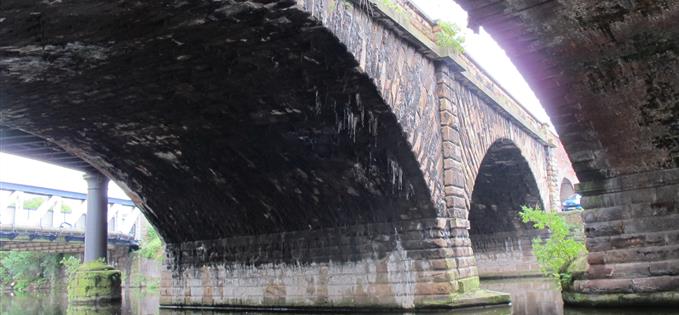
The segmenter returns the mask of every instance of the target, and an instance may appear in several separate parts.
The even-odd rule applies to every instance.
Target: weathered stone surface
[[[532,247],[532,238],[539,236],[546,236],[539,233],[498,232],[498,233],[471,235],[472,245],[476,259],[479,275],[482,279],[533,276],[541,275],[540,267],[537,262],[531,251]]]
[[[670,298],[674,295],[662,293],[676,291],[679,286],[677,279],[679,275],[679,254],[677,225],[677,212],[679,208],[679,180],[675,180],[679,170],[673,169],[624,176],[603,181],[583,183],[580,187],[586,204],[598,206],[602,208],[588,208],[583,214],[587,239],[589,269],[581,280],[576,280],[570,299],[573,303],[586,304],[626,303],[653,304],[656,300],[663,304],[679,302]],[[588,295],[580,295],[576,293],[584,293]]]
[[[440,229],[446,235],[449,228],[425,224],[411,226],[375,225],[316,231],[241,237],[208,241],[190,242],[168,246],[166,266],[161,283],[161,303],[176,305],[245,305],[267,307],[278,305],[326,307],[367,307],[390,308],[432,307],[431,301],[448,301],[449,306],[466,305],[452,293],[472,293],[479,288],[473,259],[465,260],[460,256],[470,256],[472,252],[460,253],[450,250],[448,242],[437,242],[442,238],[428,239],[421,237]],[[432,247],[422,246],[431,241]]]
[[[70,304],[87,304],[91,305],[98,304],[115,303],[121,301],[121,272],[99,261],[94,261],[81,265],[69,280],[68,287],[68,300]]]

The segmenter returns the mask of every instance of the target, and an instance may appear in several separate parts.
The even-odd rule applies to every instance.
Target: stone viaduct
[[[168,306],[350,307],[415,308],[506,303],[508,296],[480,290],[475,248],[494,234],[523,237],[526,228],[515,217],[520,204],[558,208],[560,179],[557,139],[494,83],[469,59],[435,43],[440,30],[406,2],[309,0],[253,1],[9,1],[0,3],[0,131],[13,142],[7,151],[99,171],[123,187],[168,242],[166,266],[161,286],[161,304]],[[677,63],[665,64],[676,47],[669,44],[633,58],[653,58],[652,67],[667,67],[667,76],[655,78],[647,70],[625,67],[624,61],[607,61],[605,70],[589,69],[572,95],[561,90],[565,106],[547,104],[553,114],[567,108],[570,116],[553,116],[576,168],[589,208],[603,208],[586,214],[591,269],[575,288],[585,293],[645,292],[662,295],[676,286],[671,243],[676,219],[677,127],[668,115],[676,112],[676,83],[668,76]],[[557,49],[568,46],[564,28],[535,29],[550,14],[513,7],[518,2],[534,8],[528,1],[489,1],[488,5],[476,6],[481,2],[460,1],[472,13],[472,22],[502,32],[505,19],[537,44],[513,44],[508,32],[502,41],[527,73],[543,97],[552,95],[561,81],[545,73],[564,73],[557,60],[579,75],[581,64],[567,62],[589,55],[581,49]],[[649,73],[645,86],[655,101],[646,107],[617,88],[629,84],[635,72]],[[634,13],[636,23],[648,26],[647,17],[675,12],[669,5]],[[590,39],[622,45],[592,29],[574,44]],[[568,10],[553,1],[556,22]],[[638,110],[641,121],[629,122],[624,114]],[[645,39],[657,43],[676,35],[669,33]],[[661,260],[645,270],[635,261]],[[543,57],[537,65],[530,64],[528,53]],[[582,104],[596,99],[607,104],[601,111],[596,103]],[[626,81],[603,80],[620,73]],[[540,45],[557,47],[545,53]],[[660,285],[645,280],[661,277]],[[617,263],[631,268],[616,269]]]
[[[584,218],[590,267],[584,278],[576,281],[574,287],[575,294],[566,297],[567,302],[648,304],[679,303],[679,252],[676,247],[679,234],[679,82],[679,4],[675,1],[637,1],[605,0],[601,1],[461,0],[460,4],[470,13],[470,27],[483,26],[503,47],[538,95],[555,125],[580,181],[579,191],[583,196]]]

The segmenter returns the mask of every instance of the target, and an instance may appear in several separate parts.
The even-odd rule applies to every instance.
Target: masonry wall
[[[462,76],[456,75],[447,65],[441,65],[438,72],[440,112],[443,142],[444,174],[445,191],[448,213],[453,216],[462,220],[468,219],[474,185],[481,163],[490,147],[499,140],[509,140],[518,147],[529,166],[538,188],[541,201],[544,206],[549,208],[552,202],[550,185],[554,173],[549,168],[549,147],[537,141],[534,137],[504,115],[494,106],[489,98],[470,86]],[[496,233],[498,234],[481,235],[481,239],[473,239],[469,251],[473,249],[479,275],[487,277],[531,274],[538,270],[535,260],[530,253],[530,242],[518,234]],[[506,210],[518,212],[520,205],[515,209]]]
[[[266,307],[280,306],[337,307],[378,306],[382,307],[409,308],[426,305],[454,304],[454,294],[478,289],[478,279],[465,219],[447,215],[443,194],[441,131],[439,127],[439,106],[434,62],[402,39],[394,30],[350,2],[334,1],[298,1],[298,9],[310,14],[328,28],[357,60],[359,70],[371,79],[380,95],[395,115],[417,161],[431,194],[431,203],[436,207],[439,218],[414,218],[406,214],[401,215],[398,222],[361,224],[272,234],[238,236],[209,240],[168,244],[166,260],[161,282],[161,304],[178,306],[197,305],[242,305]],[[422,209],[411,209],[422,216]]]
[[[528,160],[538,162],[533,173],[538,177],[538,186],[546,181],[545,153],[542,145],[461,84],[445,64],[433,61],[406,42],[384,21],[347,2],[323,1],[299,1],[298,8],[309,13],[331,31],[357,60],[359,69],[369,77],[398,120],[431,192],[431,200],[437,210],[437,218],[414,219],[404,214],[398,222],[364,224],[262,235],[239,236],[212,240],[168,244],[166,262],[161,281],[161,304],[178,306],[203,305],[221,306],[240,305],[267,307],[281,306],[336,307],[372,306],[402,308],[448,304],[453,303],[455,294],[478,289],[478,272],[469,234],[468,212],[474,173],[489,146],[497,139],[506,138],[518,143]],[[484,138],[478,139],[469,134],[471,130],[477,130],[475,123],[483,127]]]
[[[485,156],[490,146],[498,140],[503,139],[511,140],[520,150],[523,156],[528,163],[540,191],[540,196],[546,208],[550,207],[548,184],[549,178],[547,172],[548,166],[547,146],[539,142],[518,125],[514,123],[472,90],[466,87],[459,81],[453,81],[451,89],[458,107],[460,116],[463,167],[466,192],[471,195],[481,162]]]
[[[320,307],[362,307],[411,308],[419,306],[452,303],[454,294],[476,289],[479,281],[469,277],[466,267],[474,260],[460,260],[454,246],[458,238],[465,239],[465,235],[454,235],[453,222],[442,219],[407,222],[398,225],[379,224],[280,234],[237,237],[226,239],[178,244],[168,244],[166,260],[161,282],[161,303],[184,306],[197,305],[209,306],[242,305],[265,307],[281,306]]]
[[[518,235],[515,233],[497,233],[489,235],[477,235],[472,238],[472,246],[474,251],[480,279],[533,276],[537,276],[541,275],[540,267],[535,257],[532,253],[532,239],[541,233],[529,233],[522,235]]]
[[[676,291],[679,287],[679,251],[677,246],[679,239],[679,169],[669,169],[622,176],[601,181],[581,183],[579,188],[583,196],[583,206],[585,210],[582,215],[585,227],[586,243],[589,253],[588,258],[589,268],[583,279],[575,281],[572,289],[577,292],[603,296],[599,303],[617,301],[622,294],[629,294],[628,303],[676,303]],[[593,304],[597,302],[594,296]]]

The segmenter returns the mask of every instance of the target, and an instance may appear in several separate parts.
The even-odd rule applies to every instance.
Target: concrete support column
[[[603,305],[620,305],[624,304],[645,305],[679,305],[679,252],[676,245],[679,240],[679,169],[665,169],[625,175],[594,182],[581,182],[578,189],[583,196],[582,203],[585,210],[582,215],[585,226],[586,244],[589,251],[588,259],[589,267],[586,273],[574,281],[572,287],[564,293],[564,302],[572,304]]]
[[[107,193],[108,179],[104,176],[100,174],[95,174],[89,173],[84,176],[88,186],[87,201],[87,213],[85,237],[85,251],[84,262],[90,262],[102,258],[106,261],[107,255]]]

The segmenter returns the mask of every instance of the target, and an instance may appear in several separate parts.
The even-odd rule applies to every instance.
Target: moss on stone
[[[76,304],[91,304],[104,302],[119,301],[121,298],[121,272],[111,267],[100,261],[94,261],[82,264],[69,280],[68,289],[68,297],[69,303]]]
[[[480,285],[480,282],[479,277],[471,277],[467,278],[461,279],[458,280],[458,284],[459,288],[458,291],[462,293],[474,291],[479,289]]]
[[[425,299],[420,302],[415,307],[421,309],[434,308],[458,308],[493,305],[509,304],[511,300],[511,296],[509,294],[500,292],[482,289],[480,289],[462,293],[454,293],[447,296],[447,298]]]

